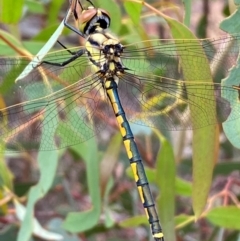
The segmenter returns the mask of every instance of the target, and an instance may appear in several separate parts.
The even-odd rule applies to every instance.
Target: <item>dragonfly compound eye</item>
[[[79,19],[80,25],[80,30],[83,31],[84,34],[88,35],[92,33],[96,30],[97,27],[99,27],[102,29],[107,29],[110,25],[110,19],[109,15],[107,11],[102,9],[91,8],[83,11]]]

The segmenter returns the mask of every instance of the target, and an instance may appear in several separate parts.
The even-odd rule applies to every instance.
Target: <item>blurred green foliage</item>
[[[0,240],[38,240],[45,235],[61,234],[64,240],[97,240],[98,236],[105,240],[145,240],[149,233],[149,227],[138,198],[132,175],[129,169],[125,170],[128,166],[128,160],[121,144],[121,138],[118,132],[113,132],[110,139],[101,144],[97,138],[93,138],[81,144],[50,152],[28,152],[7,154],[1,153],[0,159],[1,201],[1,217],[3,229],[0,234]],[[143,136],[139,127],[136,132],[136,139],[139,144],[141,152],[145,160],[147,175],[157,201],[157,205],[166,241],[183,240],[190,236],[198,240],[205,240],[232,241],[239,237],[240,221],[239,208],[239,174],[231,173],[240,169],[239,152],[227,140],[221,141],[220,150],[221,156],[214,153],[214,146],[217,142],[213,134],[203,142],[199,141],[202,136],[207,137],[209,132],[214,132],[213,127],[199,131],[193,140],[194,150],[190,150],[190,155],[183,155],[191,146],[183,142],[189,133],[180,133],[178,139],[168,133],[164,133],[168,138],[156,131],[155,134]],[[68,1],[60,0],[39,1],[29,0],[21,1],[0,0],[0,56],[18,56],[20,52],[28,52],[34,55],[42,48],[57,28],[65,15],[68,8]],[[166,16],[159,16],[154,12],[146,7],[132,2],[123,2],[111,0],[95,0],[94,4],[108,11],[111,16],[111,30],[125,44],[171,35],[175,39],[192,39],[196,38],[186,26],[191,25],[191,1],[185,1],[183,10],[173,3],[166,1],[162,3],[155,1],[147,2],[160,11],[166,9],[177,16],[182,15],[185,10],[184,25]],[[82,44],[82,40],[65,28],[60,38],[64,40],[65,45],[70,47]],[[204,38],[208,24],[206,15],[203,11],[204,18],[195,26],[200,36]],[[10,79],[6,77],[0,86],[0,109],[5,105],[2,94],[8,92],[4,81],[10,81],[14,85],[14,78]],[[19,198],[13,195],[21,195],[21,201],[26,201],[26,209],[21,210],[25,215],[21,220],[18,207],[12,200]],[[233,29],[234,24],[224,22],[225,31]],[[49,109],[44,120],[46,123],[53,113]],[[20,219],[21,224],[19,229],[16,216]],[[192,73],[198,72],[197,68],[192,67]],[[193,164],[189,161],[194,152]],[[39,228],[38,222],[42,223],[43,229]],[[211,156],[211,163],[205,158]],[[51,233],[45,233],[45,229],[49,229]],[[208,71],[208,66],[201,71]],[[212,174],[214,165],[214,175],[212,181]],[[31,87],[27,90],[31,95]],[[62,124],[57,128],[65,128]],[[71,137],[71,128],[68,133]],[[215,163],[216,156],[219,161]],[[200,221],[195,223],[197,217]],[[11,211],[15,208],[15,214]],[[48,133],[47,127],[44,131]]]

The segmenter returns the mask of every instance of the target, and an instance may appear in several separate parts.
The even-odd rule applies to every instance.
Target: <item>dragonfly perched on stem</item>
[[[161,130],[177,130],[196,129],[239,118],[239,113],[230,116],[232,103],[238,105],[238,87],[209,82],[212,77],[205,69],[211,63],[216,66],[220,66],[222,75],[226,74],[231,65],[235,63],[238,53],[238,43],[240,36],[224,36],[217,39],[195,40],[153,40],[127,45],[122,44],[119,40],[108,32],[111,20],[107,10],[95,8],[91,2],[89,8],[84,9],[79,1],[75,0],[71,2],[70,8],[75,19],[80,24],[78,29],[64,21],[65,26],[78,35],[86,39],[85,46],[70,49],[60,42],[61,50],[48,53],[42,62],[35,67],[27,76],[14,82],[30,61],[27,57],[0,57],[1,86],[0,90],[7,106],[0,108],[0,133],[3,138],[0,141],[0,150],[5,152],[7,144],[7,151],[18,151],[19,143],[26,149],[38,149],[46,151],[70,146],[85,141],[103,130],[108,125],[109,117],[113,111],[117,121],[134,175],[140,196],[155,240],[164,241],[163,233],[140,155],[128,121],[157,128]],[[221,65],[224,60],[219,54],[227,50],[227,64]],[[198,67],[197,75],[191,71],[190,64]]]

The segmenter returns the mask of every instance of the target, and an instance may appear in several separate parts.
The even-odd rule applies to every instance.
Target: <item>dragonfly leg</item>
[[[82,37],[85,38],[84,34],[74,27],[68,24],[65,18],[64,23],[64,25],[68,28]]]
[[[64,45],[58,40],[58,42],[57,40],[58,44],[62,45],[60,46],[62,47],[68,52],[72,55],[76,55],[77,53],[78,52],[73,52],[71,51]]]
[[[65,16],[64,21],[64,25],[71,30],[79,35],[84,38],[86,37],[85,34],[76,28],[67,23],[67,20]],[[77,22],[78,18],[78,14],[76,10],[76,4],[78,3],[80,6],[82,10],[84,10],[82,5],[79,0],[76,0],[75,3],[74,9],[73,12],[74,17]],[[89,0],[85,0],[88,2],[94,7],[94,4]]]
[[[86,50],[82,49],[78,51],[73,55],[75,56],[73,56],[67,60],[61,63],[56,63],[48,61],[42,61],[41,64],[45,63],[46,64],[57,66],[64,66],[72,62],[83,55],[85,52],[85,51]]]
[[[65,16],[64,21],[64,25],[68,28],[82,37],[85,38],[85,35],[80,31],[76,28],[67,23],[67,19]],[[79,3],[79,1],[76,1],[75,3],[75,7],[74,8],[73,13],[75,20],[78,20],[78,13],[76,11],[76,6],[77,2]],[[81,9],[82,7],[80,3]]]
[[[78,3],[80,6],[83,11],[84,9],[80,1],[78,0],[74,3],[78,2]],[[95,7],[93,3],[89,0],[85,0],[88,2],[94,7]],[[76,9],[76,5],[75,3],[75,7]]]
[[[94,7],[95,7],[93,3],[89,0],[85,0],[88,2]]]

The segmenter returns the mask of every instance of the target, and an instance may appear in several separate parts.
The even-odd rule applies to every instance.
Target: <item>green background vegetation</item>
[[[110,139],[100,143],[96,137],[85,142],[65,149],[44,152],[0,153],[1,201],[1,218],[3,227],[0,236],[0,240],[17,240],[21,241],[58,238],[57,233],[61,234],[67,241],[88,240],[146,240],[150,232],[146,217],[143,212],[128,163],[121,137],[116,129],[112,134]],[[204,240],[230,241],[239,239],[240,219],[239,198],[239,151],[225,139],[220,143],[219,152],[216,147],[221,132],[213,125],[208,127],[194,130],[190,145],[184,141],[188,133],[178,132],[179,137],[168,133],[161,134],[155,129],[150,136],[147,128],[134,126],[137,142],[144,160],[148,177],[154,194],[166,241],[183,240]],[[156,1],[148,2],[154,9],[136,3],[107,0],[97,0],[94,4],[108,10],[111,16],[111,30],[125,44],[166,36],[175,39],[193,39],[207,37],[208,13],[203,10],[202,17],[195,25],[195,36],[188,28],[192,23],[192,1],[176,4],[168,1],[160,3]],[[43,1],[19,0],[0,0],[0,56],[16,56],[27,51],[34,55],[42,48],[57,28],[65,15],[68,7],[68,2],[64,0]],[[238,32],[240,14],[237,9],[233,16],[221,23],[222,29],[231,34]],[[61,37],[66,46],[82,45],[83,41],[65,28]],[[236,138],[231,142],[236,146],[240,146],[236,135],[230,133],[237,130],[237,121],[223,128]],[[191,66],[191,73],[196,75],[200,72],[209,72],[209,80],[211,76],[209,65],[207,63],[204,68],[199,70],[197,66]],[[227,1],[221,10],[226,17],[230,14]],[[159,30],[148,34],[148,26],[153,26]],[[182,155],[191,146],[190,155]],[[4,107],[4,101],[1,96],[0,107]],[[162,15],[155,10],[163,11],[167,15]],[[200,44],[195,52],[202,51]],[[5,90],[1,82],[1,93]],[[198,109],[190,109],[197,114]],[[233,78],[237,80],[237,72]],[[22,220],[19,227],[18,219]],[[173,16],[177,21],[167,16]],[[139,134],[141,131],[147,135]],[[239,2],[235,1],[237,7]]]

